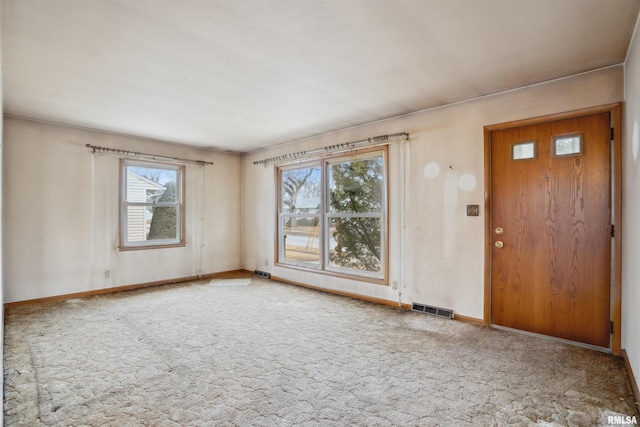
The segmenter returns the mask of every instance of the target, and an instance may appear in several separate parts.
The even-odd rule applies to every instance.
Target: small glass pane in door
[[[578,155],[582,154],[582,135],[569,135],[571,136],[553,137],[553,146],[554,156],[559,157],[563,156]]]
[[[513,144],[512,149],[512,160],[519,160],[536,159],[536,141],[527,141],[525,142],[517,143]]]

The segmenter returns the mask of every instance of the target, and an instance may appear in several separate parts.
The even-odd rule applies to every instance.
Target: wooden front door
[[[611,190],[610,133],[609,112],[581,117],[494,131],[491,136],[491,324],[562,338],[606,348],[610,347]]]

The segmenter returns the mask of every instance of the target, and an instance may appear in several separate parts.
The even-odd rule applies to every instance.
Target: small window
[[[122,160],[121,243],[120,249],[140,249],[152,247],[161,247],[184,246],[184,207],[182,198],[184,173],[184,166],[179,166],[137,162],[131,162]]]
[[[572,135],[556,137],[553,138],[553,153],[555,157],[559,157],[577,155],[581,155],[583,151],[582,137],[581,133],[576,135]]]
[[[515,143],[512,146],[512,160],[519,160],[536,159],[536,141],[525,141],[527,142]]]

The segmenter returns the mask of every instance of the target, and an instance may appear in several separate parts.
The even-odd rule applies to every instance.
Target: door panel
[[[610,226],[610,177],[609,112],[583,117],[496,131],[491,133],[491,215],[492,227],[491,320],[494,324],[609,348]],[[559,156],[554,154],[554,137],[581,136],[582,149],[574,154]],[[534,142],[535,152],[528,145],[522,160],[513,160],[514,145]],[[495,247],[498,241],[502,242],[502,248]],[[496,233],[498,226],[503,230],[501,234]],[[571,143],[560,146],[573,148]]]

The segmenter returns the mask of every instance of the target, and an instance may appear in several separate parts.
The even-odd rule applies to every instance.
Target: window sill
[[[307,268],[300,266],[276,262],[274,265],[277,267],[300,271],[327,276],[340,278],[354,281],[365,282],[384,286],[388,286],[388,278],[376,278],[354,274],[349,274],[325,270],[315,269],[311,268]]]
[[[118,250],[122,252],[125,251],[135,251],[139,250],[158,249],[173,248],[186,247],[187,243],[185,242],[180,242],[178,243],[166,244],[150,245],[128,246],[124,246],[122,245],[118,246]]]

